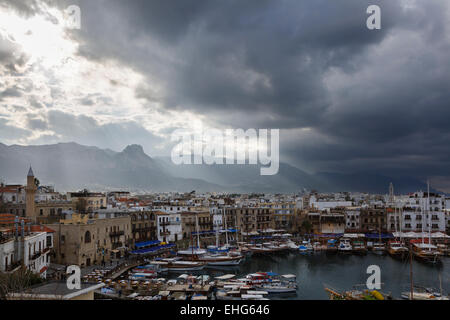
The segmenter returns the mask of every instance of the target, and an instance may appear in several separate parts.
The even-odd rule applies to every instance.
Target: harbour
[[[106,285],[102,291],[115,298],[145,300],[207,300],[211,299],[250,300],[268,299],[273,300],[330,300],[329,288],[335,292],[344,292],[354,290],[366,290],[367,268],[373,265],[379,266],[381,271],[381,292],[391,299],[406,299],[405,294],[409,292],[411,287],[410,270],[412,262],[414,288],[419,287],[430,289],[437,296],[447,297],[450,287],[450,258],[444,257],[439,265],[433,265],[410,259],[396,259],[386,253],[382,254],[371,251],[364,255],[343,253],[329,254],[324,250],[303,254],[299,251],[290,250],[283,253],[271,254],[255,254],[248,257],[238,266],[210,266],[197,270],[164,271],[141,281],[129,280],[129,276],[137,270],[132,268],[113,281],[104,280]],[[282,282],[278,286],[287,283],[290,276],[295,281],[294,290],[270,291],[273,286],[262,285],[255,280],[266,278],[274,279],[281,278]],[[98,299],[109,299],[107,294],[98,295]],[[227,295],[220,294],[228,290]],[[148,261],[142,265],[148,265]],[[120,291],[120,297],[116,294]]]

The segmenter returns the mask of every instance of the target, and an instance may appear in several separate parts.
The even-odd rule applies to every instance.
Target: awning
[[[153,241],[140,242],[135,244],[136,249],[137,248],[141,248],[147,246],[160,244],[160,241],[158,240],[151,240]]]
[[[397,238],[403,237],[401,238],[428,238],[430,233],[426,232],[396,232],[392,235]],[[431,238],[436,239],[444,239],[450,238],[450,236],[446,235],[445,233],[439,232],[434,232],[436,233],[431,233]]]
[[[390,239],[395,237],[390,233],[380,233],[382,234],[376,233],[366,233],[365,236],[366,238],[371,239],[380,239],[378,238],[385,239]]]

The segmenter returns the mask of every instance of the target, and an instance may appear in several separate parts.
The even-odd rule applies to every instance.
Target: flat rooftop
[[[12,293],[11,296],[18,298],[31,298],[66,299],[70,299],[77,296],[84,294],[91,291],[99,289],[104,286],[104,283],[81,282],[81,289],[76,289],[70,290],[67,286],[66,281],[54,281],[32,287],[31,287],[20,293]]]

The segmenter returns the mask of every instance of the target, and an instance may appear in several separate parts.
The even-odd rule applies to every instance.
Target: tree
[[[88,205],[87,200],[84,198],[79,198],[76,203],[76,211],[77,211],[81,214],[85,214],[87,213],[87,209]]]
[[[2,180],[0,183],[0,213],[2,213],[6,212],[6,206],[4,198],[4,189],[5,185]]]
[[[312,227],[313,227],[311,223],[308,219],[306,219],[302,221],[301,225],[301,229],[303,233],[310,233],[312,231]]]
[[[25,268],[21,268],[13,273],[0,273],[0,300],[6,300],[9,293],[19,293],[32,286],[43,282],[44,280],[38,275]]]

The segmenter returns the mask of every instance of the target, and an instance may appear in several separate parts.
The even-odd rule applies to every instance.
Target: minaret
[[[26,196],[26,217],[35,217],[35,195],[37,188],[33,171],[31,167],[31,165],[27,176]]]

